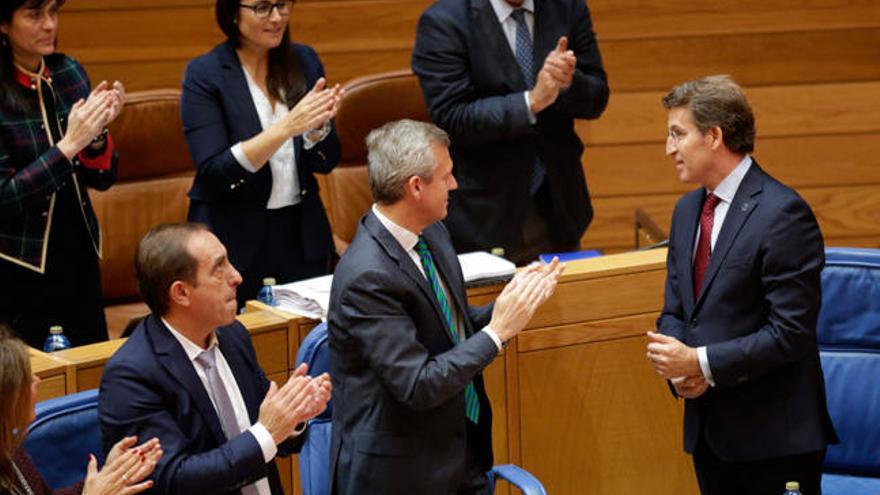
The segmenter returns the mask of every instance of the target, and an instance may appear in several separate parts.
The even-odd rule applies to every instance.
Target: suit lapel
[[[363,219],[364,225],[389,256],[396,262],[403,273],[417,286],[434,309],[437,317],[446,330],[444,333],[450,344],[455,345],[445,323],[445,318],[434,293],[424,276],[414,264],[412,260],[399,243],[381,223],[371,210]]]
[[[254,136],[263,130],[244,74],[244,70],[233,47],[228,43],[223,43],[220,48],[219,54],[224,76],[223,80],[220,84],[224,87],[226,94],[233,96],[225,100],[237,106],[237,111],[229,113],[236,116],[237,125],[245,131],[242,135]]]
[[[148,317],[146,329],[159,363],[168,371],[170,376],[177,380],[193,399],[193,403],[203,417],[218,444],[222,445],[227,440],[216,412],[206,390],[195,369],[182,347],[160,319],[152,315]]]
[[[533,66],[536,71],[540,71],[546,57],[556,46],[558,39],[553,39],[554,30],[559,28],[559,22],[551,16],[549,9],[551,7],[547,1],[536,0],[534,3],[535,12],[534,17],[533,52],[534,58]]]
[[[466,337],[470,336],[472,332],[465,312],[467,308],[465,296],[460,289],[464,284],[458,264],[458,260],[453,251],[446,248],[451,247],[441,235],[438,227],[434,225],[426,229],[423,234],[432,252],[436,266],[444,281],[448,292],[460,316],[459,320],[465,324],[464,332]]]
[[[490,70],[508,84],[511,89],[516,90],[526,89],[526,83],[519,65],[511,49],[494,9],[489,0],[474,0],[472,7],[472,21],[475,27],[475,38],[480,46],[480,52],[489,54],[494,63],[492,67],[486,67],[482,70]]]
[[[679,230],[678,239],[676,239],[676,246],[682,246],[677,251],[678,257],[676,261],[678,265],[678,273],[682,274],[679,284],[682,300],[686,308],[692,310],[694,302],[693,267],[693,249],[698,225],[698,221],[705,192],[702,188],[689,194],[686,198],[686,202],[681,209],[683,215],[682,222],[683,228]],[[690,314],[691,310],[685,313]]]
[[[756,161],[752,165],[740,185],[729,208],[715,244],[703,282],[703,288],[699,299],[696,304],[695,311],[699,306],[705,295],[711,288],[711,284],[726,256],[747,220],[759,205],[759,195],[762,191],[763,181],[763,173],[759,168]]]

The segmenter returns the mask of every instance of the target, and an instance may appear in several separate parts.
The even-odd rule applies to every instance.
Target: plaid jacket
[[[104,151],[97,156],[88,156],[86,151],[81,152],[71,163],[56,146],[51,146],[46,123],[43,119],[35,80],[20,72],[16,78],[25,88],[26,96],[33,99],[29,112],[0,107],[0,262],[11,262],[41,273],[45,271],[47,246],[55,203],[55,193],[71,181],[79,200],[83,218],[91,235],[96,252],[100,257],[101,247],[99,227],[86,190],[86,186],[101,190],[109,188],[115,180],[117,156],[109,139]],[[45,57],[45,64],[56,98],[57,116],[48,115],[49,119],[57,118],[65,130],[70,107],[80,98],[86,99],[90,92],[90,83],[84,69],[73,59],[60,54]],[[101,167],[109,162],[108,170],[84,167],[84,163]]]

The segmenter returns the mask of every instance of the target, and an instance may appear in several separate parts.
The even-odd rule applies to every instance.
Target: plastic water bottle
[[[784,495],[801,495],[801,492],[799,488],[799,483],[795,481],[790,481],[786,483]]]
[[[58,325],[50,326],[50,332],[43,346],[43,351],[49,353],[71,348],[71,343],[63,333],[62,326]]]
[[[273,287],[276,283],[276,279],[269,277],[263,279],[263,286],[259,292],[257,299],[261,302],[267,305],[272,306],[276,306],[277,302],[274,294]]]

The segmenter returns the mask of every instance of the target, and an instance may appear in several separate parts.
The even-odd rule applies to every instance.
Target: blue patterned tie
[[[525,81],[529,89],[533,88],[535,84],[534,55],[532,41],[525,18],[526,9],[519,8],[513,11],[511,15],[516,24],[515,57],[519,65]],[[532,172],[529,191],[530,195],[534,195],[540,187],[543,182],[546,171],[539,158],[536,158]]]
[[[419,256],[427,279],[438,302],[449,330],[453,343],[457,345],[459,341],[459,336],[453,318],[449,301],[441,285],[432,254],[423,237],[419,236],[415,249]],[[478,423],[480,407],[479,400],[472,381],[467,386],[465,390],[466,412],[467,418],[474,423]]]

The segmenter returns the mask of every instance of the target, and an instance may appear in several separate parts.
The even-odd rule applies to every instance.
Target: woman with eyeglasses
[[[239,0],[216,0],[216,21],[228,40],[189,63],[184,76],[181,111],[186,139],[197,170],[190,196],[189,220],[205,223],[225,245],[230,259],[244,277],[237,294],[239,306],[256,297],[264,277],[272,277],[281,283],[327,274],[334,249],[329,225],[313,173],[329,173],[340,159],[340,146],[331,119],[336,115],[341,95],[340,87],[327,88],[320,59],[311,47],[290,42],[289,16],[294,3],[290,1]]]
[[[0,493],[12,495],[75,495],[131,495],[152,488],[153,482],[146,479],[154,470],[163,453],[158,439],[152,439],[135,448],[136,437],[127,437],[113,446],[102,469],[98,470],[96,458],[91,454],[87,460],[83,459],[85,480],[71,487],[53,491],[43,479],[33,461],[23,447],[28,425],[34,420],[37,389],[40,379],[31,373],[29,354],[24,344],[10,333],[6,325],[0,323]]]
[[[101,83],[91,90],[88,76],[77,61],[56,51],[59,10],[64,0],[5,0],[0,3],[0,171],[0,319],[11,322],[29,345],[40,348],[52,325],[60,325],[74,346],[107,340],[99,267],[101,244],[99,227],[86,188],[105,190],[115,181],[117,156],[105,127],[119,114],[124,102],[124,89],[121,83]]]

